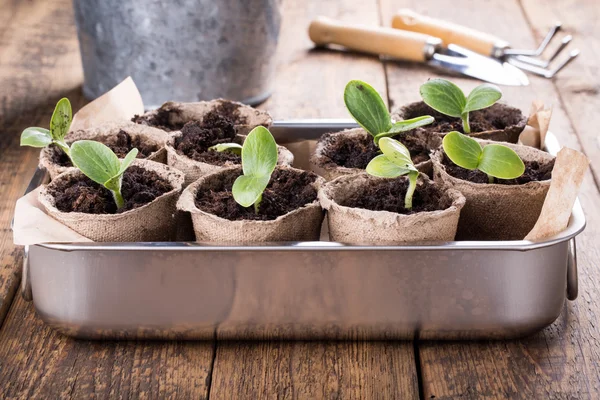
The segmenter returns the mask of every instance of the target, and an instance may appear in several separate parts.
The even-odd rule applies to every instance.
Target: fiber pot
[[[223,170],[204,176],[187,187],[183,192],[177,204],[177,208],[182,211],[190,212],[197,241],[229,243],[245,243],[279,241],[314,241],[319,240],[322,221],[324,213],[315,195],[315,200],[272,220],[229,220],[201,210],[196,206],[197,193],[210,191],[219,192],[224,191],[226,183],[230,185],[242,172],[241,166]],[[289,167],[283,166],[278,168],[274,171],[288,171],[294,174],[313,174],[308,172]],[[316,191],[325,180],[315,175],[316,179],[311,184]]]
[[[448,188],[460,191],[466,197],[466,203],[461,213],[456,240],[522,240],[533,227],[538,218],[550,184],[551,180],[536,181],[515,185],[480,183],[476,183],[457,178],[449,174],[443,162],[444,153],[441,148],[432,155],[434,174],[434,180]],[[547,153],[528,146],[505,144],[516,152],[524,162],[538,162],[541,166],[554,161],[554,157]],[[483,146],[494,142],[488,141],[479,141]]]
[[[229,168],[239,165],[239,163],[235,163],[228,161],[221,165],[216,165],[194,160],[179,152],[175,147],[175,141],[182,136],[182,132],[176,132],[170,136],[166,143],[167,164],[183,172],[185,176],[184,188],[201,177],[210,173]],[[278,145],[278,165],[287,165],[291,166],[294,160],[293,154],[286,148]],[[246,135],[237,135],[235,142],[242,144],[245,139]]]
[[[513,143],[517,143],[519,136],[526,126],[528,118],[517,108],[505,104],[497,103],[490,107],[469,113],[472,133],[469,136],[481,139],[492,140]],[[434,117],[435,122],[431,124],[417,129],[429,133],[440,133],[444,134],[453,131],[463,132],[461,119],[447,116],[436,111],[427,105],[422,101],[406,104],[393,114],[396,120],[402,120],[409,119],[424,115],[430,115]],[[483,120],[487,126],[479,125]],[[477,132],[478,127],[484,128]]]
[[[223,99],[214,99],[216,100],[187,103],[181,103],[169,101],[165,103],[159,108],[148,112],[140,116],[135,116],[132,121],[139,124],[153,126],[168,132],[180,130],[186,123],[193,121],[202,121],[207,114],[214,112],[226,116],[232,120],[237,134],[247,135],[252,129],[258,126],[263,126],[269,128],[272,124],[272,117],[265,111],[256,109],[238,102],[231,101]]]
[[[345,176],[363,172],[370,160],[380,153],[379,149],[375,146],[372,136],[362,128],[356,128],[339,132],[327,133],[321,136],[317,143],[315,151],[310,160],[314,168],[327,180],[332,180],[341,176]],[[419,171],[428,175],[432,174],[432,164],[429,158],[429,152],[441,145],[441,136],[436,134],[430,135],[417,130],[401,134],[393,138],[398,140],[407,146]],[[341,150],[346,152],[351,163],[365,165],[361,168],[340,166],[333,156]],[[358,155],[352,155],[352,149],[360,149],[362,154]],[[415,149],[421,150],[415,155]]]
[[[84,176],[79,170],[73,169],[57,176],[55,180],[40,189],[39,200],[48,214],[63,224],[89,239],[99,242],[132,242],[165,241],[172,240],[175,232],[175,215],[177,198],[181,190],[184,178],[181,172],[162,164],[151,161],[138,159],[133,162],[131,166],[137,166],[145,170],[153,171],[161,178],[170,184],[171,190],[157,197],[151,202],[139,207],[117,214],[95,214],[79,212],[63,212],[56,208],[56,200],[50,189],[63,181]]]
[[[374,177],[364,173],[340,177],[325,184],[319,192],[319,199],[323,207],[327,212],[330,240],[350,244],[399,244],[411,242],[436,241],[450,241],[454,240],[461,211],[465,203],[464,195],[455,190],[447,190],[437,187],[441,204],[446,204],[445,208],[440,210],[419,212],[412,214],[403,214],[387,211],[375,211],[363,208],[344,206],[351,196],[360,195],[367,187],[388,184],[392,181],[400,183],[409,181],[406,176],[394,179]],[[426,175],[420,174],[415,192],[415,196],[422,190],[437,186]]]
[[[94,128],[70,132],[65,140],[70,144],[79,140],[92,140],[104,143],[115,150],[115,146],[124,146],[124,142],[129,140],[126,136],[122,136],[121,131],[127,134],[131,140],[131,146],[126,147],[137,147],[140,152],[137,157],[166,164],[166,155],[165,144],[168,136],[164,131],[147,126],[127,122],[125,123],[107,123]],[[39,166],[45,168],[48,172],[51,178],[54,179],[60,174],[69,170],[75,169],[66,155],[59,156],[58,147],[52,146],[41,149]]]
[[[134,79],[146,104],[156,106],[169,99],[193,101],[224,97],[254,104],[262,102],[268,97],[272,74],[276,65],[275,53],[281,22],[281,2],[277,0],[179,0],[175,3],[161,0],[106,0],[100,1],[74,0],[73,5],[78,34],[85,80],[83,90],[87,98],[96,98],[129,76]]]

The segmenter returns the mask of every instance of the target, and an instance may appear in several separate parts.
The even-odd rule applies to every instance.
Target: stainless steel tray
[[[81,338],[256,339],[284,338],[288,339],[347,338],[385,339],[460,339],[517,337],[533,333],[552,323],[560,313],[566,297],[573,301],[577,296],[577,278],[575,237],[585,228],[585,217],[578,201],[574,207],[568,228],[557,236],[542,242],[519,241],[430,243],[426,245],[387,246],[353,246],[330,242],[274,243],[246,246],[217,246],[200,243],[141,243],[43,244],[25,247],[22,293],[27,300],[33,299],[37,312],[44,321],[65,334]],[[280,143],[316,139],[321,133],[354,126],[352,122],[336,120],[276,122],[272,131]],[[549,133],[546,146],[554,154],[560,148],[554,136]],[[28,190],[39,185],[46,175],[38,170]]]

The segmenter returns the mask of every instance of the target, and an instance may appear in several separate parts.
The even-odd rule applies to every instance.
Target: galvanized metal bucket
[[[154,0],[73,0],[85,78],[83,91],[86,97],[93,99],[103,94],[128,76],[132,76],[140,91],[146,105],[153,108],[169,100],[188,102],[222,97],[256,105],[269,97],[269,84],[275,65],[274,59],[281,19],[279,0],[178,0],[174,1]]]

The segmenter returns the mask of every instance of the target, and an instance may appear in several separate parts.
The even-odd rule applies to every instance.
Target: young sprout
[[[453,83],[447,80],[438,78],[427,81],[420,88],[420,93],[423,100],[427,105],[439,112],[448,116],[462,119],[463,129],[466,134],[471,133],[469,122],[469,112],[486,108],[491,106],[499,100],[502,96],[501,90],[496,86],[488,83],[480,85],[473,89],[467,97],[459,87]]]
[[[242,149],[242,145],[235,143],[221,143],[223,144],[219,144],[209,147],[209,150],[213,150],[219,152],[228,151],[238,155],[241,155]]]
[[[394,178],[408,174],[409,185],[404,200],[404,205],[407,210],[411,210],[413,195],[416,188],[417,179],[419,173],[413,163],[408,150],[403,144],[396,140],[387,137],[383,137],[378,141],[383,154],[377,156],[370,161],[366,168],[366,172],[371,175],[379,177]]]
[[[101,184],[111,192],[118,209],[124,207],[124,200],[121,192],[122,178],[125,171],[135,159],[138,153],[138,149],[134,148],[121,161],[109,147],[99,142],[88,140],[80,140],[72,144],[70,156],[74,165],[82,171],[82,173],[95,182]]]
[[[396,135],[434,122],[434,118],[430,116],[422,116],[407,120],[397,122],[393,122],[386,106],[381,97],[375,89],[366,83],[358,80],[352,80],[346,86],[344,93],[344,102],[349,112],[356,122],[374,137],[374,141],[377,146],[380,139],[384,137],[391,137]]]
[[[68,144],[63,140],[69,131],[72,118],[72,111],[70,101],[66,98],[62,98],[56,105],[50,123],[50,130],[38,127],[31,127],[27,128],[21,133],[20,146],[28,146],[42,148],[52,144],[59,146],[69,157],[70,151]]]
[[[232,188],[232,193],[235,201],[243,207],[249,207],[254,204],[255,213],[258,213],[263,193],[269,182],[277,163],[278,154],[276,142],[269,130],[262,126],[258,126],[249,133],[244,142],[241,153],[243,174],[236,179]]]
[[[453,163],[461,167],[469,170],[473,170],[477,169],[487,174],[489,183],[494,183],[494,177],[504,179],[513,179],[519,177],[524,173],[525,169],[524,163],[515,151],[506,146],[498,144],[489,144],[483,147],[474,139],[456,131],[452,131],[445,136],[443,140],[443,148],[445,153]]]

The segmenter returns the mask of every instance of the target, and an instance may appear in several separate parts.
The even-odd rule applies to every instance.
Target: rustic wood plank
[[[68,0],[45,3],[41,1],[25,2],[0,1],[0,7],[3,11],[0,20],[0,130],[0,188],[3,194],[0,200],[0,292],[0,326],[19,284],[22,252],[12,244],[12,233],[9,227],[13,216],[15,202],[23,193],[37,162],[38,150],[19,147],[19,135],[23,128],[34,125],[47,126],[55,103],[63,95],[69,95],[77,109],[83,102],[79,87],[82,79],[80,59],[70,10],[71,6]]]
[[[587,174],[580,198],[588,219],[587,230],[577,240],[578,244],[580,296],[576,302],[567,302],[560,317],[553,325],[534,336],[526,339],[502,342],[488,342],[454,343],[432,342],[419,343],[424,398],[448,399],[459,398],[598,398],[600,394],[600,372],[596,361],[600,352],[600,331],[596,322],[600,307],[597,294],[600,282],[600,273],[595,265],[599,256],[597,244],[599,237],[597,212],[600,206],[600,197],[591,175]],[[534,47],[539,39],[533,37],[517,1],[491,1],[482,6],[474,0],[458,0],[450,7],[439,8],[434,0],[415,0],[402,5],[422,13],[460,23],[468,23],[475,28],[494,33],[521,47]],[[564,106],[565,92],[561,82],[572,73],[567,70],[557,79],[560,95],[550,80],[531,76],[531,86],[525,88],[503,87],[504,99],[528,112],[531,100],[539,98],[555,107],[551,128],[563,145],[578,149],[584,148],[592,160],[597,149],[595,131],[590,131],[592,120],[581,131],[579,123],[572,127],[573,116],[567,113]],[[440,75],[437,71],[403,63],[387,63],[390,99],[398,106],[406,102],[419,100],[418,87],[428,78]],[[577,9],[579,17],[571,22],[574,26],[580,26],[578,21],[590,19],[589,26],[593,25],[594,2],[590,1],[560,8],[561,18],[564,9]],[[471,79],[450,77],[468,90],[479,83]],[[391,0],[384,0],[383,16],[391,16],[395,6]],[[548,5],[528,1],[534,14]],[[597,62],[586,58],[585,52],[577,62],[589,66]],[[587,89],[586,97],[599,101],[595,93]],[[557,18],[541,18],[539,23],[550,24]],[[577,118],[590,114],[585,114],[579,109]],[[540,33],[545,32],[546,26],[537,28]]]
[[[228,342],[218,341],[210,398],[398,398],[407,399],[419,397],[412,342],[362,342]],[[319,14],[354,22],[378,23],[377,3],[372,0],[367,2],[355,0],[343,2],[301,2],[287,1],[284,5],[283,23],[278,58],[279,65],[272,98],[263,106],[277,118],[349,118],[342,99],[343,89],[350,79],[365,79],[385,93],[385,75],[380,61],[376,57],[360,56],[336,51],[314,50],[306,32],[310,20]],[[264,286],[284,291],[275,275],[271,284],[265,281]],[[232,314],[237,308],[253,307],[247,302],[232,305]],[[261,305],[269,304],[262,298]]]

